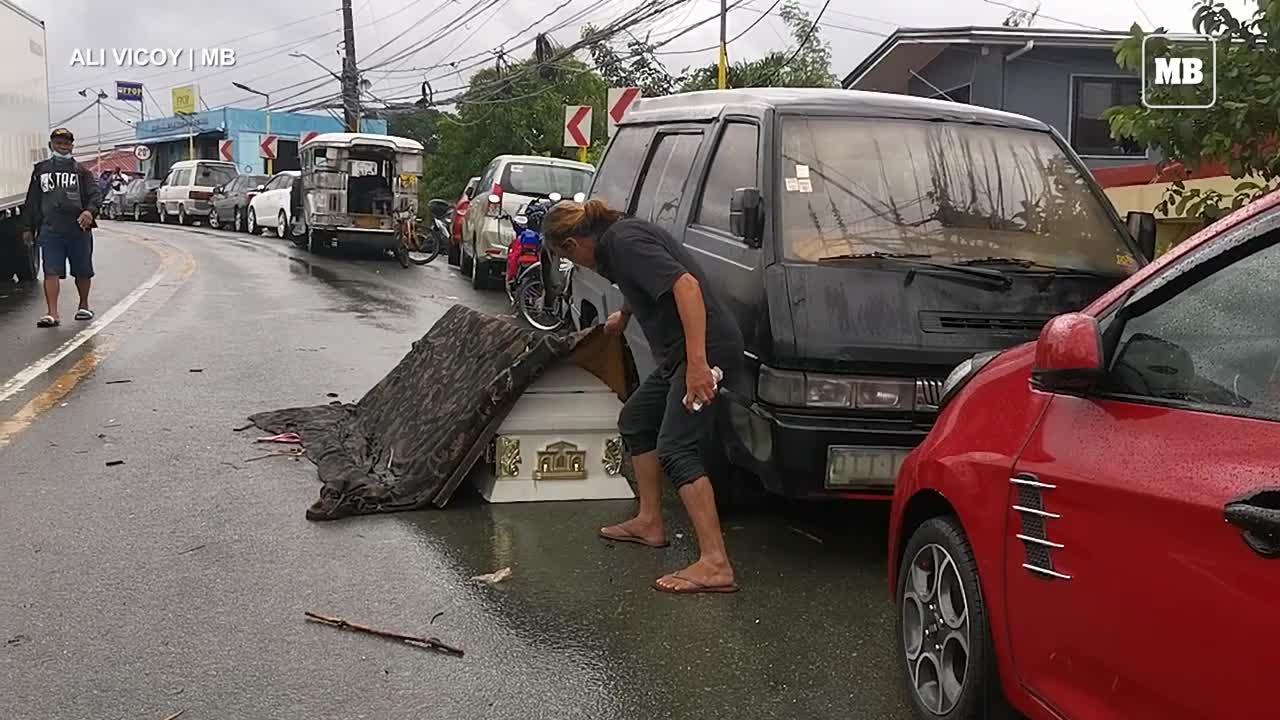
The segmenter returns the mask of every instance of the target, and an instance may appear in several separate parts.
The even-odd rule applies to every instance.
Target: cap
[[[50,140],[61,137],[74,141],[74,135],[68,128],[63,127],[52,130],[50,137]]]

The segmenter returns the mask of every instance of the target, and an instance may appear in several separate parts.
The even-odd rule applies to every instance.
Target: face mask
[[[71,159],[74,155],[71,153],[60,153],[55,150],[51,150],[52,156],[57,158],[64,159]]]

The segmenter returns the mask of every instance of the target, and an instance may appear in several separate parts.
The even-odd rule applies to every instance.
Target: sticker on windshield
[[[796,164],[796,177],[801,179],[810,178],[810,170],[809,166],[802,164]]]
[[[813,189],[811,180],[808,177],[797,180],[799,193],[812,193]]]
[[[520,165],[514,165],[510,166],[510,173],[521,173],[524,171],[524,167]]]
[[[789,177],[785,179],[785,186],[787,191],[792,192],[796,192],[799,188],[799,183],[797,179]]]

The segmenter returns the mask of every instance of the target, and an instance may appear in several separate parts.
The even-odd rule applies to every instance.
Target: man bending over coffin
[[[724,544],[713,491],[701,452],[713,429],[713,413],[695,410],[695,402],[705,407],[715,400],[717,382],[712,368],[719,368],[727,378],[741,373],[743,342],[739,328],[715,297],[694,261],[666,230],[650,222],[625,217],[598,199],[583,204],[563,201],[552,207],[543,221],[543,238],[553,252],[595,272],[618,285],[626,300],[624,309],[609,316],[604,327],[610,333],[621,333],[633,315],[638,321],[660,365],[626,402],[618,421],[619,432],[633,459],[639,497],[637,517],[599,530],[603,538],[655,547],[667,546],[661,508],[661,477],[664,473],[676,487],[692,522],[701,554],[693,565],[655,580],[654,588],[671,593],[735,592],[738,588]]]

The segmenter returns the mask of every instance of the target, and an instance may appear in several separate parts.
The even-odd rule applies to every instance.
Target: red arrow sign
[[[589,147],[590,143],[592,109],[590,105],[570,106],[565,106],[564,147]]]
[[[277,159],[277,145],[278,137],[273,135],[265,135],[260,144],[260,154],[262,158],[272,160]]]
[[[639,87],[627,87],[625,88],[612,88],[608,90],[608,129],[610,138],[616,133],[617,125],[622,119],[627,110],[638,97],[639,99],[641,92]]]
[[[219,142],[219,157],[223,160],[231,162],[235,161],[233,150],[233,140],[223,140]]]
[[[301,145],[306,143],[320,134],[314,131],[308,131],[302,135],[301,139],[299,144]]]

